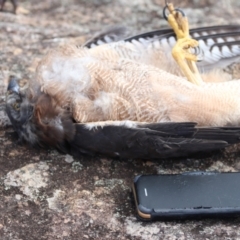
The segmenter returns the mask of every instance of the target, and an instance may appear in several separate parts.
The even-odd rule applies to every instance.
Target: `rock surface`
[[[187,171],[240,171],[240,146],[234,146],[213,156],[200,156],[196,158],[154,161],[130,160],[123,161],[110,159],[96,158],[73,158],[68,155],[64,156],[53,150],[32,149],[24,145],[19,145],[15,134],[11,128],[2,108],[0,108],[0,183],[0,239],[4,240],[37,239],[163,239],[240,239],[240,219],[210,219],[194,221],[183,221],[144,223],[137,221],[135,217],[135,210],[130,189],[133,178],[139,174],[162,173],[177,173]],[[26,78],[33,78],[36,65],[43,55],[51,48],[67,43],[81,44],[95,32],[111,25],[125,25],[130,28],[132,33],[136,33],[168,26],[162,16],[163,1],[157,0],[139,0],[125,1],[97,0],[41,1],[33,0],[20,2],[22,8],[29,10],[28,16],[21,13],[16,16],[8,12],[0,12],[0,100],[3,104],[7,78],[11,73]],[[219,24],[236,23],[240,24],[239,9],[240,4],[238,0],[218,1],[212,1],[184,0],[180,5],[188,15],[192,27]],[[238,67],[233,67],[234,73],[239,74]],[[5,9],[10,10],[12,6],[8,2]]]

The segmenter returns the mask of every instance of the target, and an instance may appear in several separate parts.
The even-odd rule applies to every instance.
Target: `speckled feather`
[[[42,60],[38,68],[36,79],[44,92],[55,98],[62,106],[69,102],[68,106],[73,110],[73,115],[76,121],[81,122],[89,122],[113,120],[128,120],[144,122],[189,121],[198,122],[199,125],[210,126],[239,125],[240,117],[240,108],[239,104],[240,88],[240,82],[236,80],[227,82],[217,83],[204,83],[199,87],[188,82],[185,78],[176,76],[159,68],[146,64],[141,63],[124,58],[119,54],[119,50],[114,43],[114,47],[107,45],[100,46],[92,49],[81,48],[77,48],[73,46],[66,46],[53,51]],[[210,78],[214,78],[214,74],[210,74]]]

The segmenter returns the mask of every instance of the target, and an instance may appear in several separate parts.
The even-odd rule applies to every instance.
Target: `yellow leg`
[[[189,81],[195,84],[199,85],[203,82],[200,74],[198,70],[195,62],[197,61],[197,56],[191,53],[190,52],[190,48],[196,47],[198,46],[198,42],[190,37],[189,34],[189,30],[188,19],[179,12],[175,10],[173,4],[169,3],[167,6],[170,13],[168,16],[168,21],[170,25],[173,29],[177,37],[177,42],[175,46],[174,46],[172,50],[172,54],[174,58],[178,64],[183,73],[187,78]]]

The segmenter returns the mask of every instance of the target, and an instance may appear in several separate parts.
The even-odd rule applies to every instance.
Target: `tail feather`
[[[207,71],[217,68],[223,68],[238,60],[240,56],[240,25],[219,25],[217,26],[203,27],[199,28],[195,28],[190,30],[190,36],[195,39],[199,41],[199,50],[201,61],[197,63],[200,71],[205,73]],[[126,42],[134,43],[137,42],[144,45],[145,47],[150,46],[161,46],[165,49],[171,49],[176,43],[176,38],[175,34],[172,29],[168,28],[148,32],[130,37],[123,40]],[[118,30],[113,28],[113,30],[109,29],[93,38],[84,45],[89,48],[95,47],[104,43],[109,43],[117,41],[123,39],[119,37],[108,37],[111,36],[119,36]],[[110,41],[106,41],[107,38]]]
[[[197,132],[193,135],[193,137],[198,139],[219,140],[225,141],[229,143],[230,144],[235,144],[240,142],[240,128],[238,128],[234,129],[230,127],[231,128],[209,128],[211,129],[205,128],[199,128]]]
[[[218,127],[214,128],[214,127],[209,128],[205,127],[196,127],[197,124],[193,122],[183,122],[181,123],[167,123],[161,124],[157,123],[153,124],[140,125],[140,127],[146,127],[153,130],[160,132],[162,137],[166,136],[177,137],[184,137],[188,138],[189,137],[197,139],[216,140],[224,141],[230,144],[235,144],[240,142],[240,127]]]

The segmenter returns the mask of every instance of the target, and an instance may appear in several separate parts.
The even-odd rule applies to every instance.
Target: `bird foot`
[[[185,38],[180,38],[175,45],[172,50],[172,54],[177,62],[178,57],[179,58],[194,61],[198,61],[198,57],[194,54],[192,54],[189,50],[198,46],[198,42],[195,40],[188,37],[183,37]]]
[[[175,59],[183,73],[187,78],[191,82],[195,84],[200,85],[203,81],[198,70],[195,62],[199,60],[196,55],[190,52],[191,48],[194,48],[198,46],[198,42],[190,37],[189,32],[189,27],[188,20],[183,11],[174,7],[172,3],[168,3],[164,9],[164,16],[167,20],[169,24],[173,29],[177,37],[177,44],[173,47],[172,52],[173,58]],[[165,12],[167,8],[170,15],[166,16]]]
[[[172,55],[175,60],[181,69],[183,73],[187,78],[189,81],[197,85],[199,85],[202,83],[202,79],[199,73],[196,65],[195,62],[198,61],[198,57],[190,52],[190,49],[198,46],[198,42],[195,40],[188,37],[178,39],[177,44],[173,47],[172,51]]]

